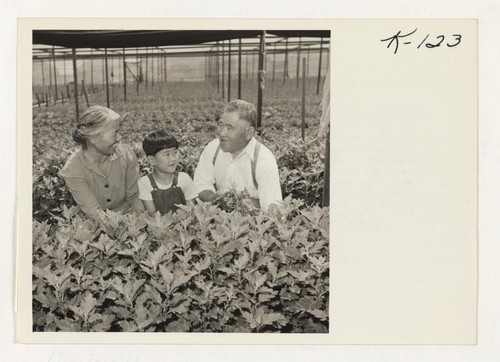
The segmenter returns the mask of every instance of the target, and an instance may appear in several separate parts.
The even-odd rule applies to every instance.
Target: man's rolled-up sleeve
[[[213,154],[211,155],[209,154],[215,152],[210,152],[208,144],[203,151],[201,155],[197,166],[194,173],[194,180],[195,187],[198,193],[207,190],[216,193],[215,186],[215,177],[213,161]]]

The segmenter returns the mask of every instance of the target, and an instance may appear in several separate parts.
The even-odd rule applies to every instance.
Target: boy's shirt
[[[183,193],[186,200],[191,200],[197,197],[198,193],[192,180],[189,175],[183,172],[179,172],[178,177],[177,186],[180,187]],[[142,200],[153,200],[151,192],[153,191],[153,187],[147,175],[140,178],[138,182],[139,194],[139,198]],[[162,184],[156,181],[158,188],[162,190],[169,189],[172,185],[172,183],[166,184]]]

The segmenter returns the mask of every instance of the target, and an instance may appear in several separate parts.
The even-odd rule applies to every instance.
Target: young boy
[[[177,151],[178,147],[178,143],[174,136],[168,134],[163,130],[158,130],[151,133],[146,136],[142,144],[144,152],[153,168],[153,172],[143,177],[138,180],[139,197],[142,201],[146,209],[152,215],[158,211],[162,214],[177,210],[177,204],[193,204],[193,199],[197,197],[197,192],[193,182],[189,175],[183,172],[176,172],[178,157]]]

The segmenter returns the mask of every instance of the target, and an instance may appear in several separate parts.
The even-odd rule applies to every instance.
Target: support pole
[[[274,43],[273,61],[272,76],[272,82],[274,86],[275,76],[275,71],[276,55],[276,43]]]
[[[330,179],[330,126],[328,126],[328,131],[326,137],[326,146],[325,163],[325,167],[323,183],[323,189],[322,206],[325,207],[329,206],[330,192],[329,193]]]
[[[42,88],[46,87],[45,86],[45,82],[44,71],[43,59],[41,59],[40,64],[41,64],[42,76]]]
[[[296,78],[296,88],[300,87],[299,86],[300,74],[300,64],[301,46],[301,38],[299,38],[299,43],[297,55],[297,61]]]
[[[64,75],[64,85],[67,85],[66,67],[66,59],[65,57],[63,61]]]
[[[49,91],[48,93],[50,97],[52,92],[53,87],[52,80],[52,65],[49,57],[49,87]]]
[[[220,84],[219,67],[219,42],[217,42],[216,51],[216,73],[217,87],[217,91],[220,92]]]
[[[286,38],[285,45],[285,58],[284,63],[283,80],[283,85],[285,85],[287,74],[288,76],[288,38]]]
[[[317,81],[317,85],[316,94],[319,94],[320,84],[321,75],[322,57],[323,41],[323,37],[321,37],[320,51],[319,56],[318,75]]]
[[[102,84],[101,82],[103,89],[105,86],[105,60],[103,56],[101,64],[102,74]]]
[[[251,73],[251,77],[252,81],[254,79],[255,71],[255,54],[252,54],[252,60]],[[259,55],[260,57],[260,54]]]
[[[54,47],[53,45],[52,50],[53,61],[54,79],[55,90],[54,95],[54,101],[57,101],[58,97],[57,79],[56,65],[56,61]]]
[[[306,76],[309,80],[309,72],[310,56],[310,48],[308,45],[307,52],[306,67],[307,67],[306,70]]]
[[[238,99],[241,99],[241,85],[242,73],[241,75],[242,67],[242,50],[241,45],[242,47],[241,37],[239,40],[238,63]]]
[[[105,78],[106,84],[106,95],[107,105],[108,109],[110,107],[109,90],[109,86],[108,67],[108,63],[107,52],[107,48],[105,48],[105,70],[106,80]]]
[[[230,102],[231,96],[231,40],[229,40],[228,49],[228,102]]]
[[[303,142],[305,139],[305,118],[306,108],[305,110],[306,102],[306,60],[307,59],[303,58],[302,75],[302,100],[301,121],[301,135]],[[299,64],[300,63],[300,59],[298,59]]]
[[[84,94],[86,102],[87,108],[90,106],[88,96],[87,90],[85,85],[85,81],[86,80],[82,79],[82,90]]]
[[[73,60],[73,64],[74,88],[74,92],[76,116],[76,123],[78,123],[79,119],[79,114],[78,93],[78,88],[77,69],[76,50],[74,47],[72,50]]]
[[[165,53],[164,58],[164,81],[166,86],[168,81],[167,64],[168,59]]]
[[[148,82],[149,64],[148,50],[148,47],[146,47],[146,62],[145,79],[145,87],[147,90],[148,86]]]
[[[94,77],[93,60],[93,49],[91,49],[90,51],[90,55],[91,73],[91,88],[92,94],[94,91]]]
[[[138,48],[136,48],[136,95],[139,96],[139,83],[140,79],[139,68],[139,63]]]
[[[124,100],[126,103],[127,99],[127,76],[126,78],[127,72],[126,63],[125,48],[123,48],[123,71],[124,89]]]
[[[157,81],[158,86],[160,86],[161,78],[161,71],[160,58],[161,58],[159,54],[158,53],[156,59],[157,59],[156,63],[156,67]]]
[[[221,81],[222,97],[224,100],[225,96],[225,55],[224,42],[222,42],[222,47],[221,45],[222,51],[221,57],[222,59],[222,77]]]
[[[258,63],[259,69],[257,78],[258,84],[257,112],[257,129],[260,129],[262,125],[262,108],[263,94],[265,86],[265,60],[266,46],[265,44],[266,32],[263,30],[260,36],[259,57]]]

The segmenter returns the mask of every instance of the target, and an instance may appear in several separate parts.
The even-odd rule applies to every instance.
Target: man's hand
[[[204,201],[205,202],[210,202],[216,199],[217,195],[213,191],[207,190],[203,190],[205,191],[201,191],[198,196],[200,200]]]

